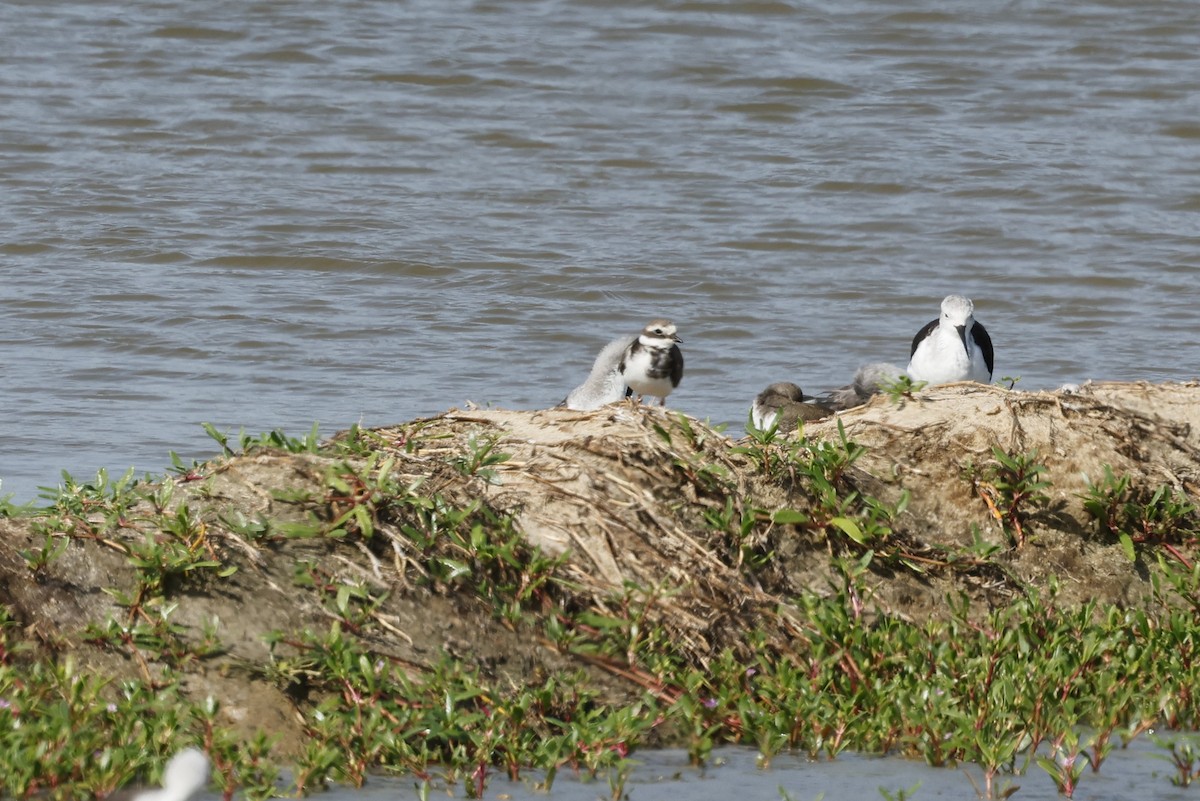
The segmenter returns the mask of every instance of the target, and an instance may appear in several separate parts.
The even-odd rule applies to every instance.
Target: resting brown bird
[[[832,408],[809,397],[804,396],[800,387],[792,382],[778,382],[770,385],[757,395],[751,410],[751,418],[754,426],[761,430],[769,429],[773,424],[780,433],[787,433],[796,429],[798,424],[827,417],[835,412]]]

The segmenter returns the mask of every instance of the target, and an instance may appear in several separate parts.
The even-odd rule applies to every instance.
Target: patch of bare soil
[[[746,634],[757,627],[782,644],[795,637],[799,613],[792,600],[801,592],[829,593],[841,580],[832,560],[864,550],[823,527],[770,523],[778,509],[813,510],[812,490],[802,479],[761,472],[739,443],[677,413],[622,403],[595,412],[471,410],[374,431],[373,447],[392,460],[392,476],[410,492],[460,508],[475,503],[512,517],[528,544],[567,559],[557,570],[559,604],[613,615],[629,604],[645,606],[647,625],[666,626],[675,642],[701,664],[723,648],[747,648]],[[1057,576],[1064,588],[1059,602],[1140,603],[1149,591],[1144,557],[1132,562],[1082,507],[1082,497],[1108,466],[1141,487],[1168,485],[1193,498],[1200,466],[1200,387],[1194,384],[1092,384],[1074,394],[1017,392],[965,383],[937,388],[896,403],[884,397],[827,421],[807,425],[805,436],[838,442],[840,422],[848,438],[868,448],[847,474],[847,488],[895,504],[906,491],[912,500],[892,524],[894,539],[912,559],[874,563],[868,582],[878,611],[918,620],[947,614],[947,595],[966,592],[982,610]],[[349,465],[364,465],[367,455],[342,456],[260,450],[203,465],[199,480],[177,482],[175,503],[186,503],[202,519],[206,548],[238,572],[170,588],[175,621],[196,637],[204,624],[218,618],[223,655],[181,666],[194,697],[217,694],[231,723],[280,732],[286,750],[298,748],[302,736],[295,710],[310,702],[302,686],[280,687],[270,676],[269,632],[326,631],[336,616],[329,599],[346,582],[368,586],[383,600],[358,636],[417,673],[447,654],[514,686],[556,671],[579,669],[610,701],[631,698],[643,689],[615,664],[558,651],[544,636],[539,620],[513,625],[497,614],[490,600],[430,582],[399,517],[381,516],[372,537],[247,537],[245,523],[259,521],[271,532],[329,523],[353,503],[329,482]],[[133,592],[138,578],[125,550],[128,543],[165,534],[151,529],[146,502],[129,510],[117,526],[90,537],[76,530],[64,555],[35,578],[21,553],[44,542],[35,519],[0,520],[0,595],[36,647],[115,677],[157,675],[161,667],[83,640],[84,626],[130,616],[116,594]],[[1036,453],[1050,483],[1047,502],[1030,505],[1023,516],[1025,540],[1019,548],[980,481],[993,459],[993,446],[1011,454]],[[743,539],[714,520],[751,519]],[[493,465],[477,462],[484,445],[509,458]],[[948,559],[947,554],[981,553],[984,546],[997,546],[989,557]],[[752,565],[746,554],[773,554],[765,565]],[[786,438],[770,448],[789,450]]]

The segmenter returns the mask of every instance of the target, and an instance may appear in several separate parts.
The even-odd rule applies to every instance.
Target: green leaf
[[[804,524],[808,523],[810,519],[808,515],[798,510],[784,508],[775,512],[772,519],[775,524]]]
[[[839,529],[857,543],[864,545],[866,544],[866,539],[861,529],[856,522],[852,519],[844,517],[835,517],[830,520],[830,524]]]
[[[1123,551],[1130,562],[1136,561],[1136,554],[1134,544],[1131,537],[1126,533],[1123,532],[1119,534],[1119,541]]]

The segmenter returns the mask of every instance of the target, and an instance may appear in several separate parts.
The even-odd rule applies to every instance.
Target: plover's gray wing
[[[875,362],[861,366],[856,372],[853,382],[853,387],[858,394],[865,399],[881,391],[886,385],[893,384],[904,374],[903,370],[897,366],[889,363]]]
[[[787,433],[797,428],[800,423],[818,420],[834,415],[835,410],[824,404],[813,402],[790,403],[781,408],[777,420],[777,427],[780,432]]]
[[[864,365],[857,370],[851,384],[830,391],[818,397],[818,402],[836,411],[841,411],[864,404],[872,396],[880,392],[885,385],[893,383],[904,373],[899,367],[888,363],[877,362]]]
[[[590,411],[620,400],[626,396],[627,388],[619,369],[624,353],[637,338],[624,336],[613,340],[604,347],[597,356],[587,379],[580,385],[573,389],[559,405],[576,411]]]
[[[845,385],[818,396],[818,402],[836,411],[840,411],[852,408],[865,402],[864,398],[857,393],[853,385]]]

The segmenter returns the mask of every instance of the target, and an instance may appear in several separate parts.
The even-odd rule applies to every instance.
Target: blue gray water
[[[896,757],[881,758],[845,753],[833,760],[778,755],[765,766],[757,763],[757,750],[743,747],[718,748],[706,768],[691,767],[683,751],[667,750],[636,753],[631,758],[631,769],[622,784],[619,774],[590,779],[562,770],[547,793],[541,785],[545,776],[531,771],[515,783],[502,774],[489,776],[482,798],[503,801],[609,801],[619,789],[621,801],[662,801],[685,798],[689,801],[728,801],[733,798],[749,801],[892,801],[974,800],[985,787],[980,769],[973,765],[939,768]],[[1124,749],[1116,748],[1103,762],[1099,773],[1085,767],[1072,797],[1077,801],[1128,801],[1134,799],[1185,801],[1194,797],[1194,788],[1175,785],[1170,778],[1176,774],[1171,762],[1163,758],[1169,752],[1143,736]],[[326,797],[333,801],[407,801],[468,797],[460,779],[450,784],[435,778],[423,797],[420,782],[410,777],[371,777],[362,789],[331,788]],[[1051,777],[1035,764],[1019,775],[998,774],[992,787],[997,796],[1016,787],[1010,797],[1022,801],[1054,801],[1061,798]]]
[[[216,452],[199,423],[252,432],[391,424],[472,401],[519,409],[553,405],[584,376],[601,345],[659,315],[678,322],[689,365],[673,407],[740,428],[752,395],[775,379],[820,391],[846,382],[863,361],[906,362],[910,338],[951,291],[971,295],[997,347],[997,372],[1032,390],[1085,379],[1192,379],[1200,362],[1196,277],[1200,251],[1200,19],[1192,0],[966,3],[919,0],[756,1],[682,0],[417,0],[113,2],[0,2],[0,339],[6,376],[0,387],[0,492],[27,501],[65,469],[84,479],[100,468],[161,472],[172,449],[188,460]]]

